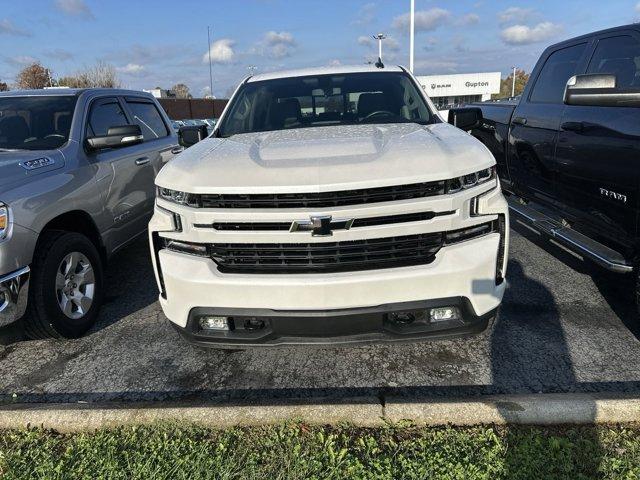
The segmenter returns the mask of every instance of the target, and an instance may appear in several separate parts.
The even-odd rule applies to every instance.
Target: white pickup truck
[[[163,169],[157,177],[158,197],[150,228],[153,261],[164,314],[185,337],[198,344],[220,346],[345,343],[413,340],[483,332],[495,317],[504,292],[508,244],[508,209],[496,177],[494,157],[477,139],[443,121],[415,78],[402,67],[382,68],[367,65],[286,71],[249,77],[240,84],[211,136],[185,151]]]

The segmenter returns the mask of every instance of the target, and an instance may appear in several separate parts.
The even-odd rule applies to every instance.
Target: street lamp
[[[378,41],[379,53],[379,59],[382,60],[382,41],[387,38],[385,34],[381,33],[377,34],[372,37],[373,39]]]
[[[512,88],[512,93],[511,97],[515,97],[515,87],[516,69],[518,67],[514,66],[511,68],[513,69]]]
[[[414,47],[415,25],[415,0],[411,0],[410,5],[410,48],[409,71],[413,74],[414,66]]]

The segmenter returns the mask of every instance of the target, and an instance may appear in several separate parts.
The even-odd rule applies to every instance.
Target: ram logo
[[[621,202],[625,204],[627,203],[627,196],[623,194],[606,189],[601,187],[599,190],[601,195]]]

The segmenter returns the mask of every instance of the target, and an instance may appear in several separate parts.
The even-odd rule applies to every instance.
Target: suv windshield
[[[220,127],[219,136],[226,137],[237,134],[310,127],[378,123],[402,123],[409,122],[427,124],[435,121],[424,99],[409,76],[403,72],[376,72],[294,77],[252,82],[242,85]]]
[[[0,150],[7,149],[41,150],[58,148],[65,144],[69,137],[71,122],[77,98],[73,96],[31,96],[29,97],[0,97]]]

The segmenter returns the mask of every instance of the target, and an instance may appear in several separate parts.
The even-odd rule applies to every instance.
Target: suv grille
[[[439,232],[434,233],[406,236],[337,242],[282,244],[214,244],[209,246],[209,253],[222,272],[235,273],[281,273],[332,272],[389,268],[431,263],[443,244],[444,234]]]
[[[331,192],[313,193],[254,194],[202,194],[197,196],[198,205],[204,208],[318,208],[365,204],[395,201],[440,195],[445,193],[445,181],[430,182],[406,185]]]

